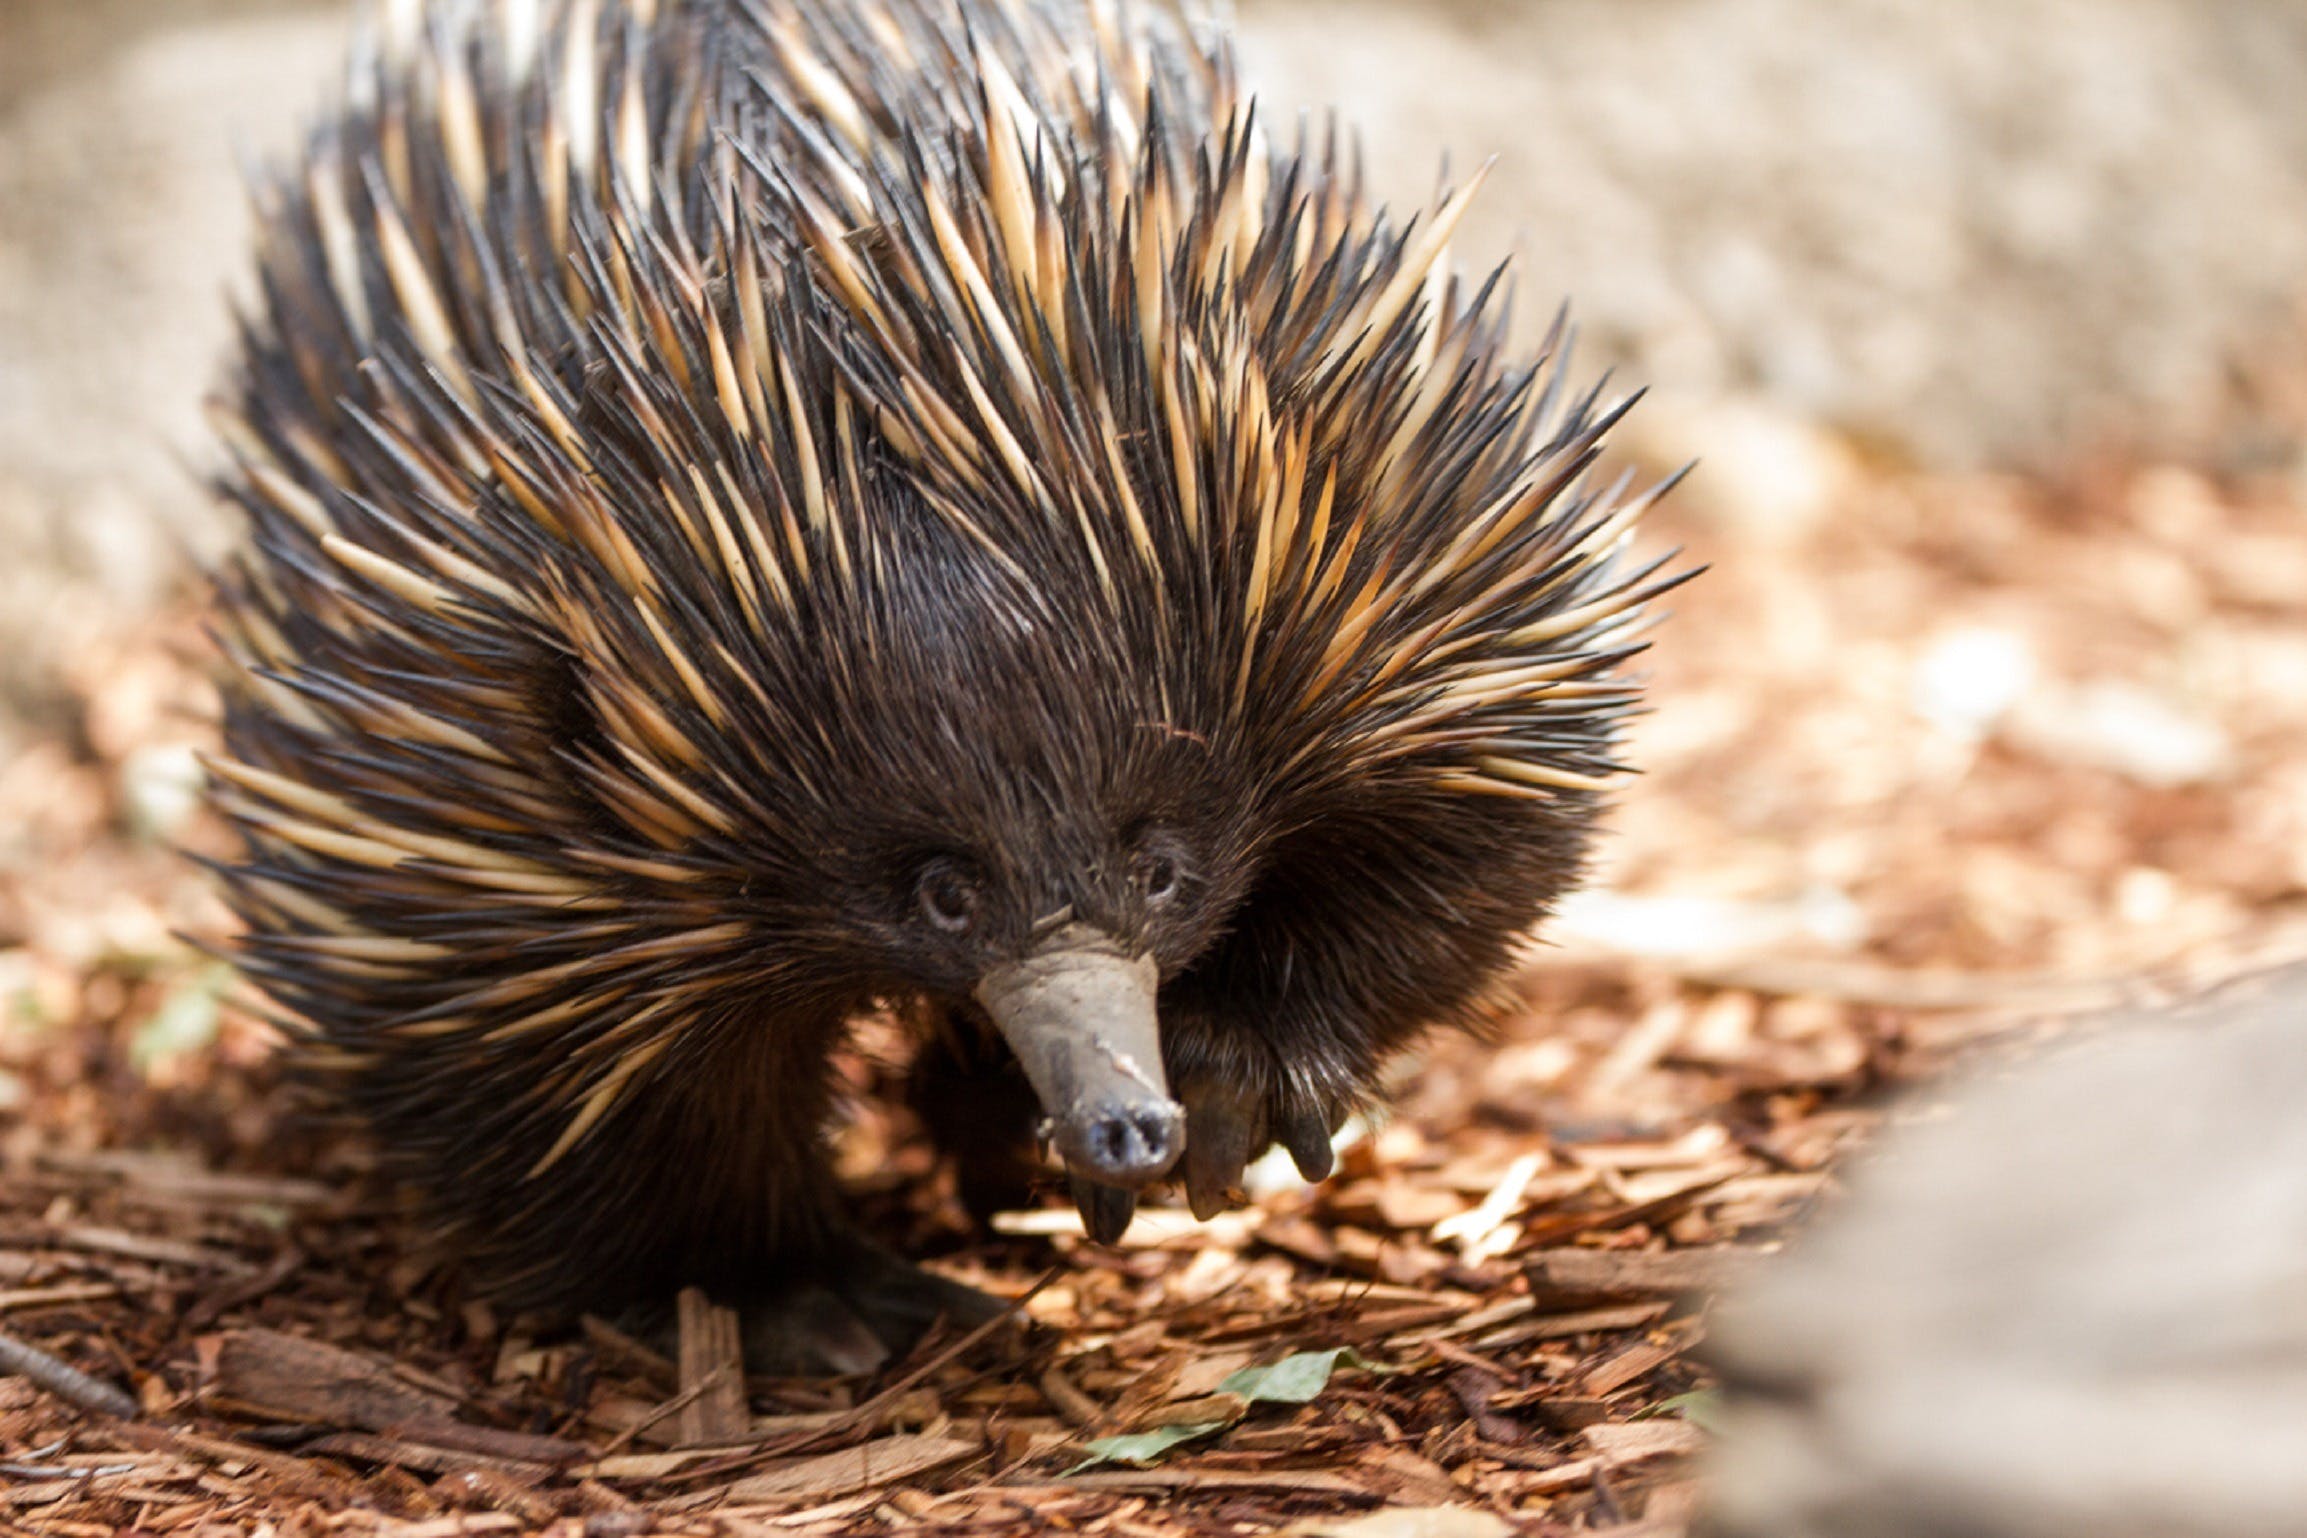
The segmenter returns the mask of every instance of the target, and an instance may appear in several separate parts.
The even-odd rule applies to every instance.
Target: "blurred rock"
[[[2081,441],[2126,432],[2183,444],[2219,401],[2230,361],[2281,336],[2296,361],[2307,282],[2307,8],[2286,0],[1462,0],[1241,0],[1248,65],[1282,120],[1334,101],[1362,133],[1377,184],[1398,201],[1425,195],[1447,150],[1462,171],[1495,153],[1500,161],[1457,244],[1466,260],[1486,260],[1519,235],[1525,300],[1540,321],[1566,293],[1599,360],[1625,361],[1664,398],[1757,394],[1785,411],[1934,462],[2048,458]]]
[[[1857,1171],[1852,1197],[1719,1316],[1714,1352],[1726,1378],[1727,1416],[1715,1474],[1713,1535],[1728,1538],[2272,1538],[2299,1533],[2307,1495],[2307,1089],[2307,965],[2235,983],[2206,1001],[2144,1017],[1969,1088],[1953,1111],[1902,1128]]]

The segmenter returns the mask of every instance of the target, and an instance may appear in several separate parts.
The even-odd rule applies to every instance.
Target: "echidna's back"
[[[669,0],[626,6],[583,0],[397,0],[359,41],[344,90],[344,108],[315,131],[303,172],[267,187],[262,272],[266,300],[234,402],[262,437],[298,419],[334,434],[344,405],[372,406],[398,394],[362,368],[436,373],[469,406],[480,379],[535,397],[580,392],[602,294],[643,301],[619,246],[661,247],[692,282],[729,282],[735,201],[794,200],[843,221],[874,204],[873,186],[905,183],[948,156],[956,124],[979,115],[985,92],[1059,176],[1073,155],[1133,152],[1156,83],[1167,112],[1204,121],[1225,67],[1162,7],[1133,7],[1126,25],[1109,4],[1040,0]],[[310,444],[286,466],[326,501],[331,486],[357,490],[365,477],[309,460]],[[401,416],[411,428],[454,439],[472,425],[429,417],[421,397]],[[797,254],[799,233],[772,215],[749,233],[785,232],[792,245],[753,254],[775,263]],[[336,517],[341,532],[363,539],[364,519]],[[849,239],[870,242],[870,226],[848,224]]]

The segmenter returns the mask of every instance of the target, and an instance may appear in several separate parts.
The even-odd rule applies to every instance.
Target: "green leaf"
[[[1208,1436],[1226,1428],[1231,1422],[1213,1421],[1159,1427],[1144,1432],[1099,1439],[1086,1444],[1090,1456],[1066,1471],[1069,1475],[1110,1463],[1126,1463],[1141,1467],[1151,1466],[1176,1447]]]
[[[1637,1420],[1668,1416],[1679,1416],[1702,1430],[1713,1432],[1721,1430],[1723,1404],[1720,1392],[1714,1389],[1697,1389],[1674,1396],[1635,1416]]]
[[[1305,1404],[1317,1397],[1340,1365],[1376,1373],[1389,1370],[1364,1359],[1349,1347],[1293,1354],[1267,1366],[1241,1369],[1225,1378],[1216,1392],[1235,1395],[1247,1403]],[[1179,1446],[1214,1435],[1235,1423],[1229,1419],[1158,1427],[1139,1433],[1100,1439],[1086,1445],[1091,1456],[1067,1471],[1074,1474],[1107,1463],[1126,1463],[1142,1467],[1153,1465]]]
[[[1229,1375],[1219,1386],[1219,1391],[1235,1393],[1252,1402],[1305,1404],[1317,1397],[1339,1365],[1380,1373],[1386,1370],[1360,1357],[1352,1348],[1334,1348],[1328,1350],[1296,1353],[1267,1366],[1246,1368]]]

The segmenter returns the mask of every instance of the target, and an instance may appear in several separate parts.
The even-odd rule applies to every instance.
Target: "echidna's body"
[[[229,877],[251,973],[299,1025],[298,1055],[365,1119],[486,1281],[516,1302],[617,1304],[699,1281],[743,1302],[871,1275],[903,1298],[847,1300],[883,1338],[900,1338],[926,1297],[850,1231],[825,1172],[826,1060],[847,1019],[876,1000],[919,999],[945,1028],[924,1059],[924,1105],[983,1182],[1029,1137],[1033,1102],[989,1020],[1023,1053],[1099,1228],[1178,1153],[1205,1209],[1272,1139],[1320,1168],[1328,1129],[1415,1029],[1466,1013],[1578,867],[1628,688],[1614,677],[1642,593],[1612,556],[1633,510],[1576,490],[1604,421],[1502,352],[1502,304],[1461,288],[1439,256],[1464,194],[1405,228],[1374,213],[1332,149],[1275,146],[1236,95],[1223,54],[1178,22],[1062,0],[513,0],[388,11],[344,109],[266,196],[261,292],[230,399],[228,490],[253,520],[253,544],[222,582],[229,711],[217,793],[248,841]],[[1121,1034],[1074,1030],[1047,968],[1079,964]],[[1122,1043],[1158,989],[1158,1064]]]

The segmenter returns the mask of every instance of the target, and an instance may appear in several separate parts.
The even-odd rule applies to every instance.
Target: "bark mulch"
[[[870,1378],[745,1382],[718,1311],[689,1298],[677,1361],[596,1322],[558,1332],[494,1310],[414,1244],[400,1199],[371,1178],[360,1142],[302,1118],[276,1087],[269,1034],[185,936],[222,932],[213,898],[165,846],[214,837],[185,800],[201,698],[196,631],[178,621],[90,658],[71,719],[0,765],[0,1365],[0,1459],[0,1530],[63,1534],[262,1532],[305,1534],[1004,1532],[1677,1535],[1689,1525],[1712,1394],[1701,1356],[1710,1294],[1768,1255],[1834,1187],[1836,1165],[1950,1057],[2032,1037],[2095,1005],[2166,994],[2254,961],[2307,951],[2307,525],[2285,489],[2111,463],[2051,483],[1852,473],[1835,516],[1812,528],[1755,530],[1668,508],[1661,529],[1714,565],[1659,633],[1655,694],[1597,892],[1567,909],[1486,1043],[1441,1040],[1405,1071],[1402,1101],[1317,1190],[1263,1166],[1256,1205],[1206,1224],[1154,1209],[1116,1247],[1091,1246],[1059,1201],[972,1233],[909,1125],[872,1095],[903,1070],[892,1038],[869,1027],[848,1067],[862,1107],[839,1147],[860,1202],[947,1273],[1020,1302],[1009,1320],[968,1339],[942,1334]]]

